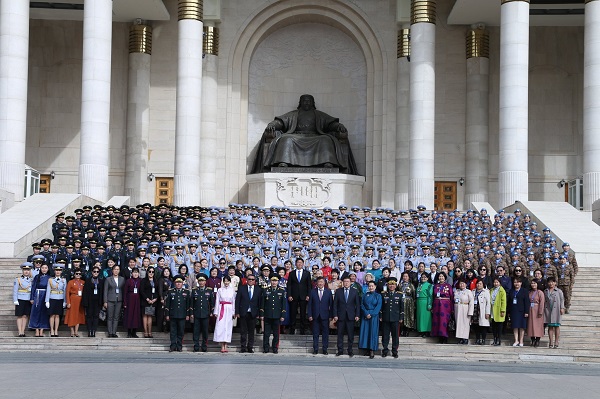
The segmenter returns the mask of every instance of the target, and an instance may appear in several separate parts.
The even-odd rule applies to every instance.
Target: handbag
[[[144,309],[144,314],[147,315],[154,316],[156,311],[156,308],[153,306],[146,306]]]
[[[101,309],[99,313],[99,316],[98,316],[101,321],[105,321],[107,317],[107,314],[105,309]]]

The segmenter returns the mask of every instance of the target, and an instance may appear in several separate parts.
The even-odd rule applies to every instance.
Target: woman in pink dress
[[[236,292],[231,285],[231,278],[227,275],[222,278],[223,286],[217,290],[214,312],[216,319],[213,341],[221,343],[221,352],[224,353],[228,352],[227,344],[231,342],[233,324],[233,320],[235,316],[234,308]]]
[[[538,283],[535,279],[530,282],[529,300],[530,298],[531,308],[527,322],[527,334],[531,340],[531,346],[538,347],[541,339],[544,335],[544,320],[545,296],[543,292],[538,289]]]

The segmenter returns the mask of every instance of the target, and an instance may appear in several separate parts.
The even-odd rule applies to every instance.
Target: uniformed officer
[[[285,312],[285,304],[286,298],[284,289],[278,286],[279,281],[279,277],[275,275],[271,277],[271,286],[265,290],[263,292],[261,299],[260,314],[261,320],[264,320],[263,349],[264,354],[269,352],[269,339],[271,334],[273,335],[272,346],[272,350],[274,354],[278,354],[280,323],[284,320]]]
[[[192,305],[193,311],[191,316],[193,321],[193,330],[194,352],[198,352],[201,348],[203,352],[207,352],[208,332],[208,323],[214,304],[214,297],[212,288],[206,286],[207,276],[201,272],[197,277],[198,287],[192,290]],[[200,335],[202,335],[202,341],[200,345]]]
[[[169,352],[176,350],[181,353],[182,349],[182,341],[184,332],[185,322],[190,319],[192,309],[191,296],[188,290],[183,288],[184,278],[180,275],[175,276],[175,287],[170,289],[167,294],[165,301],[165,305],[164,312],[166,320],[170,322],[170,345]]]
[[[389,346],[390,333],[392,338],[392,354],[394,358],[398,358],[399,336],[399,323],[404,320],[404,312],[402,296],[401,292],[396,291],[397,281],[395,277],[390,277],[388,281],[388,290],[382,293],[382,306],[380,315],[380,319],[382,331],[382,357],[386,357],[389,352],[388,344]]]
[[[15,278],[13,290],[13,300],[15,307],[15,315],[17,318],[17,324],[19,335],[19,337],[25,337],[25,329],[27,326],[27,321],[28,317],[31,312],[31,305],[30,301],[32,282],[31,273],[32,263],[28,262],[21,263],[22,275],[16,278]]]

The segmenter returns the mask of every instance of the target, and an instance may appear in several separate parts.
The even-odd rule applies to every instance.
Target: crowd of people
[[[210,329],[225,354],[235,326],[239,328],[242,352],[253,352],[255,331],[263,332],[263,351],[278,353],[280,333],[303,334],[312,329],[314,353],[328,352],[330,333],[337,334],[337,355],[343,354],[345,339],[349,356],[353,356],[354,335],[358,332],[358,347],[372,358],[382,342],[382,357],[390,353],[397,358],[399,336],[438,337],[440,344],[455,336],[458,344],[468,344],[472,335],[475,344],[484,345],[490,328],[493,338],[492,345],[500,345],[505,328],[513,329],[514,346],[523,346],[526,333],[532,346],[539,347],[541,338],[548,333],[550,348],[559,348],[561,315],[569,310],[572,289],[578,269],[576,258],[566,241],[559,247],[549,228],[542,229],[520,210],[489,215],[485,209],[477,211],[428,211],[422,206],[404,212],[383,208],[346,207],[303,210],[280,207],[262,208],[252,205],[231,204],[228,208],[153,206],[145,204],[134,207],[82,207],[72,215],[58,214],[52,228],[52,237],[33,244],[33,252],[21,266],[23,274],[15,279],[13,297],[19,337],[24,337],[29,327],[39,338],[49,328],[51,337],[57,337],[62,315],[72,337],[78,337],[80,325],[86,324],[88,337],[95,337],[100,321],[106,321],[108,337],[115,339],[120,322],[133,339],[142,328],[144,337],[153,338],[152,330],[170,331],[170,351],[181,351],[185,326],[193,331],[194,351],[206,351]]]

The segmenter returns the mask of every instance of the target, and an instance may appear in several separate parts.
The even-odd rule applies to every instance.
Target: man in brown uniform
[[[558,287],[563,291],[565,302],[566,313],[569,313],[570,304],[572,292],[572,288],[574,281],[575,274],[573,266],[568,263],[568,259],[567,255],[561,254],[559,258],[558,275]]]

